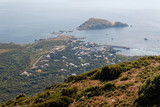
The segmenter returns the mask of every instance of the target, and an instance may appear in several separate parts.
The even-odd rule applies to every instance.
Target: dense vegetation
[[[129,106],[136,106],[140,107],[147,106],[151,107],[154,106],[160,106],[159,100],[160,98],[160,94],[158,93],[160,88],[160,73],[159,75],[160,67],[160,57],[154,56],[149,57],[144,57],[134,61],[121,63],[115,65],[105,66],[95,69],[83,74],[75,76],[71,76],[66,79],[64,83],[61,84],[59,83],[46,87],[45,91],[34,96],[28,97],[24,94],[20,94],[14,99],[16,100],[11,100],[1,105],[2,107],[9,106],[24,106],[47,107],[54,106],[58,107],[77,106],[91,106],[95,105],[105,107],[116,106],[120,107]],[[107,76],[111,74],[111,78]],[[97,78],[95,78],[95,74]]]
[[[29,66],[30,62],[30,57],[27,53],[20,51],[10,51],[12,52],[8,52],[6,53],[0,54],[0,99],[1,99],[0,101],[2,101],[9,98],[10,97],[17,96],[15,95],[19,93],[17,92],[25,92],[22,90],[26,88],[24,87],[31,85],[26,83],[26,78],[24,77],[20,77],[19,74]],[[2,98],[3,96],[3,100]],[[6,94],[7,93],[9,94]]]
[[[7,51],[0,53],[0,102],[2,102],[14,97],[18,94],[20,93],[24,93],[27,95],[33,95],[33,93],[36,93],[42,91],[46,85],[47,84],[53,84],[55,80],[55,78],[51,79],[51,76],[46,79],[45,80],[44,74],[35,73],[33,72],[31,76],[19,75],[22,73],[30,69],[33,63],[41,54],[45,54],[44,52],[48,50],[49,49],[44,48],[45,50],[41,52],[36,52],[37,49],[36,48],[40,46],[42,43],[38,44],[36,43],[32,45],[27,45],[9,44],[0,44],[0,50],[3,49],[7,50]],[[57,44],[65,44],[65,42],[57,40],[58,41],[52,43],[51,45],[53,46]],[[61,82],[64,80],[58,77],[56,82]],[[47,45],[43,44],[44,47]]]
[[[103,56],[104,56],[108,58],[108,60],[107,64],[114,63],[112,62],[117,63],[134,59],[138,57],[127,57],[120,55],[115,55],[115,51],[112,49],[110,49],[106,51],[101,52],[101,51],[92,52],[88,55],[84,55],[79,57],[82,59],[78,59],[79,56],[75,55],[76,52],[78,54],[85,51],[78,48],[74,50],[72,50],[76,47],[83,47],[84,49],[89,47],[84,42],[84,46],[82,45],[83,41],[79,41],[73,42],[72,41],[71,37],[65,36],[63,37],[53,38],[44,40],[40,40],[35,43],[31,44],[25,44],[23,45],[11,43],[7,44],[0,44],[0,102],[2,102],[6,101],[10,99],[14,99],[18,94],[22,93],[26,94],[27,97],[35,94],[44,90],[44,88],[50,85],[57,83],[61,83],[69,76],[75,73],[76,74],[81,74],[96,68],[106,65],[106,58],[105,60]],[[83,76],[71,77],[68,79],[67,83],[71,82],[81,81],[79,80],[87,79],[87,76],[83,77]],[[64,49],[60,51],[59,50],[55,50],[54,53],[49,54],[52,56],[48,59],[46,59],[46,55],[47,55],[55,49],[57,48],[58,47],[64,47]],[[42,55],[42,59],[36,64],[36,68],[32,68],[34,64]],[[76,67],[70,65],[68,65],[72,63],[76,65]],[[86,64],[85,63],[90,65],[85,66],[87,65],[82,66],[82,64]],[[93,75],[90,73],[86,74],[89,75]],[[101,54],[101,57],[97,57],[95,56],[100,56]]]
[[[145,105],[143,106],[150,105],[150,106],[153,105],[160,104],[159,102],[160,98],[160,92],[159,94],[160,90],[160,75],[159,73],[157,74],[153,75],[155,76],[150,77],[147,79],[145,81],[139,88],[139,89],[138,93],[139,97],[137,100],[137,103],[140,105]]]
[[[124,72],[123,68],[122,67],[118,65],[114,65],[110,66],[107,65],[107,66],[102,67],[102,69],[95,73],[94,74],[92,77],[94,79],[108,80],[112,80],[116,78],[118,78],[118,76],[122,73],[120,72]]]

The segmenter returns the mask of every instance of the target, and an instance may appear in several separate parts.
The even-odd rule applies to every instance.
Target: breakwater
[[[119,48],[128,50],[131,49],[127,46],[123,46],[113,45],[97,45],[100,46],[104,46],[114,48]]]

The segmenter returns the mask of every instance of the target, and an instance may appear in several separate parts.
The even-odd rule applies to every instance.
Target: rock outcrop
[[[114,28],[119,27],[128,27],[128,24],[120,22],[111,22],[107,20],[94,18],[90,18],[89,20],[85,22],[76,29],[81,30],[96,30],[109,28],[114,27]]]

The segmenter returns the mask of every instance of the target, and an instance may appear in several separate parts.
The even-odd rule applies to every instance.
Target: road
[[[37,61],[33,64],[32,69],[37,68],[36,64],[38,63],[43,56],[41,56],[37,59],[39,60],[35,60]]]

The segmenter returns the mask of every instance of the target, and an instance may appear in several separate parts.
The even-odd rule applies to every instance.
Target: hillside
[[[73,107],[78,106],[76,107],[91,106],[105,107],[116,106],[120,107],[129,106],[127,107],[134,106],[160,106],[159,100],[160,98],[160,92],[159,94],[160,88],[160,57],[156,56],[152,56],[148,57],[143,57],[131,62],[125,62],[113,65],[107,65],[100,68],[94,69],[86,73],[80,75],[68,77],[62,84],[58,83],[52,86],[46,87],[45,91],[34,96],[30,97],[26,97],[25,94],[18,94],[15,100],[11,100],[1,105],[3,107],[22,106],[45,107],[66,107],[68,106]]]
[[[77,74],[78,75],[86,72],[98,67],[100,67],[106,64],[110,65],[111,64],[132,60],[138,57],[129,57],[120,55],[116,55],[116,50],[111,49],[113,48],[101,47],[97,48],[97,44],[93,43],[80,41],[75,38],[71,36],[60,36],[56,38],[45,39],[34,42],[36,43],[23,45],[17,44],[0,44],[0,103],[4,102],[10,99],[14,99],[18,93],[24,93],[28,96],[30,96],[43,91],[46,86],[51,85],[57,83],[62,83],[68,76]]]
[[[81,30],[96,30],[109,28],[114,27],[112,28],[123,27],[128,27],[128,24],[120,22],[111,22],[107,20],[95,18],[89,18],[89,20],[85,22],[76,29]]]

